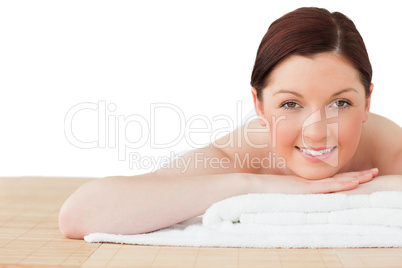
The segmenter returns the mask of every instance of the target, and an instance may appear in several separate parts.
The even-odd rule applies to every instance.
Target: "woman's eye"
[[[342,100],[338,100],[334,102],[331,106],[333,106],[335,108],[342,109],[347,108],[351,105],[350,104],[348,101]]]
[[[287,102],[281,105],[281,107],[285,108],[283,109],[291,110],[295,109],[299,107],[300,107],[300,105],[294,102]]]

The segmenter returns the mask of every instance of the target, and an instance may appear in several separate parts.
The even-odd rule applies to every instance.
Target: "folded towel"
[[[369,223],[376,225],[391,226],[402,227],[402,209],[379,209],[374,208],[370,209],[353,209],[320,213],[305,213],[301,212],[293,213],[280,212],[268,213],[247,213],[241,214],[239,222],[243,224],[258,224],[281,225],[294,225],[317,224],[359,225],[366,225]]]
[[[183,246],[236,247],[287,248],[351,247],[402,247],[402,192],[394,192],[388,191],[362,195],[346,195],[341,193],[329,194],[296,195],[288,194],[253,194],[237,196],[223,200],[212,205],[202,217],[197,217],[161,230],[145,234],[134,235],[92,234],[85,237],[86,242],[109,242],[134,244]]]
[[[402,192],[376,192],[371,194],[361,195],[329,194],[311,194],[307,195],[277,194],[253,194],[237,196],[223,200],[214,204],[208,209],[203,218],[203,222],[206,227],[215,228],[224,223],[260,223],[277,225],[314,224],[332,223],[337,224],[372,225],[402,226]]]

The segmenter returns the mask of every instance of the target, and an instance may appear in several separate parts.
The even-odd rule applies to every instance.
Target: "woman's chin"
[[[326,167],[328,168],[316,169],[305,170],[295,171],[296,175],[297,175],[306,179],[311,180],[318,180],[332,177],[337,174],[337,170],[331,167],[331,168]]]

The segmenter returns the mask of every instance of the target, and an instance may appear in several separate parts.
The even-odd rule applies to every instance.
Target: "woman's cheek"
[[[357,148],[360,138],[362,126],[361,116],[357,115],[352,116],[351,115],[340,118],[339,123],[339,140],[338,142],[342,151],[343,158],[349,158],[347,159],[342,159],[345,161],[349,161],[354,154]]]
[[[300,134],[301,129],[299,120],[297,118],[293,118],[289,116],[283,116],[278,117],[271,123],[272,129],[272,144],[273,148],[277,153],[278,155],[283,157],[290,156],[289,154],[293,152],[294,147]]]

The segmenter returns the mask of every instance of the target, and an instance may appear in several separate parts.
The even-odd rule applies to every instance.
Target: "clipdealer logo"
[[[106,101],[98,101],[98,103],[86,102],[77,104],[70,108],[66,114],[64,122],[64,131],[67,141],[72,145],[78,148],[85,149],[117,149],[118,161],[129,161],[130,168],[134,168],[147,167],[165,164],[173,159],[179,158],[177,154],[175,156],[171,155],[162,159],[152,159],[147,156],[142,156],[137,152],[139,148],[144,147],[162,149],[171,148],[177,145],[184,140],[190,148],[198,148],[203,147],[211,143],[218,148],[233,147],[236,139],[236,146],[242,147],[242,141],[255,148],[265,148],[269,144],[253,144],[248,137],[248,133],[265,131],[260,129],[247,129],[244,142],[239,131],[238,137],[231,136],[227,142],[222,144],[217,143],[218,137],[232,133],[236,125],[247,125],[256,117],[250,117],[246,122],[242,122],[243,118],[242,111],[242,104],[239,100],[236,105],[236,118],[234,119],[227,115],[222,114],[214,116],[212,120],[203,115],[195,115],[187,118],[182,110],[176,105],[169,103],[154,103],[150,104],[150,116],[148,119],[139,114],[123,115],[116,113],[117,107],[114,103],[107,104]],[[160,116],[167,113],[172,114],[180,123],[175,136],[167,141],[162,142],[156,138],[156,122]],[[83,115],[89,113],[96,116],[97,124],[97,136],[90,138],[82,139],[76,134],[78,129],[74,129],[74,121],[77,116]],[[193,138],[195,134],[200,134],[209,135],[207,143],[201,144],[197,139]],[[228,127],[213,129],[214,123],[223,123]],[[135,128],[135,139],[129,134],[128,127]],[[194,126],[201,122],[205,127],[200,127]],[[273,143],[276,144],[276,136],[274,131]]]

